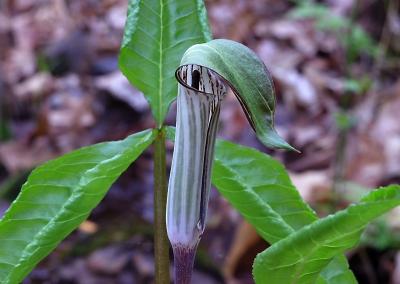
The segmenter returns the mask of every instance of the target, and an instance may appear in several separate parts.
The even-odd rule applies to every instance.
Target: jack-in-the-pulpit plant
[[[151,107],[155,128],[133,134],[119,141],[101,143],[82,148],[48,162],[34,169],[15,200],[0,221],[0,284],[20,284],[34,267],[87,218],[117,179],[150,145],[154,145],[154,241],[155,283],[160,284],[170,283],[167,231],[174,250],[177,284],[189,283],[196,248],[205,226],[210,180],[217,189],[248,222],[253,225],[259,234],[271,246],[256,256],[253,266],[253,275],[256,283],[267,284],[338,284],[357,284],[343,253],[357,244],[364,228],[370,221],[400,204],[400,185],[387,186],[369,193],[356,204],[320,220],[317,215],[304,201],[292,183],[283,165],[271,157],[254,149],[215,139],[221,102],[229,88],[235,94],[259,140],[268,147],[292,149],[275,131],[273,119],[275,106],[273,84],[265,66],[253,52],[243,45],[229,40],[212,40],[203,0],[130,0],[124,36],[119,59],[120,69],[130,82],[143,92]],[[169,187],[168,206],[166,211],[167,190],[165,134],[171,139],[172,128],[163,125],[169,106],[177,94],[174,73],[179,83],[178,106],[174,156]],[[136,226],[131,221],[126,226]]]
[[[189,283],[196,249],[205,227],[209,195],[211,184],[211,172],[219,115],[222,101],[230,86],[238,98],[251,124],[266,145],[275,147],[291,149],[291,147],[278,136],[274,130],[273,119],[275,100],[272,82],[265,66],[259,58],[248,48],[238,43],[227,40],[215,40],[202,45],[196,45],[189,49],[183,57],[182,64],[176,71],[176,77],[179,84],[177,100],[177,113],[175,143],[168,190],[167,209],[166,219],[168,236],[173,249],[175,262],[175,283]],[[255,89],[241,90],[247,82],[255,83]],[[252,63],[246,66],[242,63]]]

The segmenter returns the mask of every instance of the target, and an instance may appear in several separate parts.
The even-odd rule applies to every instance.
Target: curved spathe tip
[[[265,135],[257,135],[257,138],[265,145],[269,147],[279,149],[293,151],[298,153],[302,153],[299,150],[293,147],[288,143],[281,137],[279,135],[275,130],[276,129],[270,129],[270,131]]]
[[[221,78],[231,89],[237,97],[250,124],[256,133],[259,140],[268,147],[295,151],[300,152],[290,145],[279,136],[274,128],[275,92],[272,79],[265,65],[257,55],[247,47],[237,42],[225,39],[216,39],[203,44],[198,44],[194,45],[187,50],[182,58],[181,65],[177,71],[184,66],[189,65],[197,65],[206,68]],[[179,76],[176,77],[181,84]]]

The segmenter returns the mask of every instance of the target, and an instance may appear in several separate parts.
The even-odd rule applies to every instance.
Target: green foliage
[[[202,0],[179,1],[157,0],[130,0],[129,5],[124,37],[123,38],[119,60],[120,69],[130,82],[142,91],[148,100],[158,127],[162,125],[169,106],[176,96],[177,90],[177,85],[174,77],[174,73],[185,50],[194,44],[205,42],[211,39],[205,8]]]
[[[356,119],[348,113],[344,111],[337,111],[334,115],[336,126],[339,130],[346,130],[352,128],[356,123]]]
[[[351,270],[349,268],[345,255],[337,256],[331,260],[327,266],[326,265],[314,283],[319,284],[353,284],[357,283],[357,281]],[[254,263],[253,266],[254,268]]]
[[[370,221],[400,204],[400,186],[390,186],[373,191],[370,193],[357,204],[353,204],[346,209],[319,220],[299,230],[288,237],[274,244],[256,257],[253,269],[254,276],[257,283],[294,283],[298,284],[307,283],[314,283],[322,270],[338,253],[342,253],[347,250],[355,246],[359,241],[361,233],[365,227]]]
[[[297,5],[289,14],[289,16],[295,19],[315,19],[320,20],[324,17],[329,13],[329,10],[327,6],[322,4],[313,3],[312,1],[307,1],[303,3],[302,1],[298,1]],[[334,16],[332,17],[336,17],[338,16]]]
[[[359,25],[354,23],[345,17],[333,14],[329,7],[323,4],[318,4],[311,1],[306,1],[302,2],[300,1],[294,9],[289,13],[289,17],[296,19],[311,19],[315,20],[315,24],[318,29],[327,31],[334,32],[337,37],[343,45],[346,50],[349,62],[353,62],[359,55],[363,53],[374,57],[378,52],[378,46],[365,30]]]
[[[274,128],[275,94],[272,80],[264,64],[255,53],[245,46],[239,43],[228,40],[221,39],[208,42],[204,44],[198,44],[193,46],[186,51],[181,61],[181,65],[195,64],[206,67],[220,75],[232,89],[241,104],[244,111],[259,140],[267,146],[286,149],[295,150],[278,135]]]
[[[214,162],[212,181],[221,194],[254,226],[262,237],[270,243],[274,243],[288,236],[295,231],[313,222],[318,219],[315,213],[302,199],[299,193],[292,184],[288,175],[283,165],[273,158],[254,149],[241,146],[225,141],[219,140],[216,146],[216,154]]]
[[[361,237],[361,244],[365,246],[373,247],[380,250],[391,249],[400,249],[400,234],[398,230],[394,230],[387,220],[388,218],[381,217],[371,223],[367,228]]]
[[[54,72],[57,66],[56,67],[56,63],[52,62],[51,61],[49,58],[47,58],[45,54],[41,53],[37,55],[36,60],[36,64],[39,71],[44,72]]]
[[[375,57],[379,52],[379,48],[377,44],[361,26],[354,24],[349,27],[349,34],[347,40],[341,39],[347,51],[347,58],[349,62],[354,62],[356,58],[358,58],[360,54],[364,53],[371,56]]]
[[[371,87],[372,85],[372,81],[371,79],[367,74],[359,79],[354,79],[350,78],[344,81],[344,91],[356,94],[363,94],[367,92]]]
[[[21,193],[0,221],[0,283],[20,283],[36,264],[53,250],[58,244],[63,239],[83,222],[103,198],[112,184],[142,152],[152,143],[156,131],[147,130],[130,136],[121,141],[101,143],[79,149],[54,160],[47,162],[33,171],[22,188]]]
[[[248,222],[252,224],[263,238],[271,244],[275,243],[290,236],[305,226],[318,220],[315,213],[302,199],[298,192],[292,184],[283,165],[269,156],[256,150],[224,141],[218,141],[216,147],[216,154],[213,171],[212,182],[223,196],[239,211]],[[344,257],[338,255],[322,273],[318,283],[356,283]],[[264,281],[258,283],[270,283]]]

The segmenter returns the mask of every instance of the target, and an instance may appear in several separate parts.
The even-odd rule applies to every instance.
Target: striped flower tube
[[[167,233],[173,249],[175,264],[175,283],[180,284],[190,283],[192,270],[196,249],[204,229],[211,182],[210,178],[214,151],[215,142],[221,103],[226,93],[226,88],[222,79],[218,74],[207,68],[197,65],[183,65],[175,72],[179,83],[177,102],[177,116],[175,140],[175,144],[168,190],[167,207]]]
[[[175,265],[175,284],[190,283],[191,272],[197,245],[204,230],[210,186],[210,178],[220,105],[226,93],[226,88],[230,88],[239,101],[250,124],[254,130],[258,138],[265,146],[279,149],[296,150],[278,135],[274,127],[275,98],[273,83],[266,66],[256,54],[244,45],[233,41],[222,39],[216,39],[206,43],[193,45],[183,54],[181,65],[176,72],[176,77],[179,82],[177,105],[177,121],[174,153],[169,184],[167,206],[167,232],[174,251]]]

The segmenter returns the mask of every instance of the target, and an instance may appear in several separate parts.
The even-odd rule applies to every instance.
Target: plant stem
[[[346,159],[346,152],[348,139],[349,129],[345,128],[346,129],[339,129],[338,136],[338,141],[336,144],[336,155],[334,163],[333,191],[334,195],[333,206],[334,204],[333,213],[340,202],[339,198],[345,192],[346,188],[344,181],[345,177]],[[356,21],[357,16],[360,5],[360,0],[356,0],[352,8],[349,27],[348,27],[345,39],[345,53],[346,63],[344,69],[347,78],[352,78],[351,66],[355,63],[355,59],[354,59],[349,51],[349,47],[352,41],[352,29]],[[339,106],[342,111],[347,115],[348,115],[351,108],[352,100],[352,95],[348,90],[341,98],[339,102]]]
[[[194,262],[196,253],[197,245],[193,248],[190,248],[177,246],[173,247],[174,259],[174,265],[175,269],[174,273],[175,279],[175,284],[190,284],[191,280]]]
[[[154,143],[154,228],[155,233],[154,237],[155,259],[155,283],[159,284],[170,283],[169,266],[169,245],[166,228],[166,209],[167,191],[166,168],[166,157],[165,134],[165,129],[162,127],[159,131]]]

